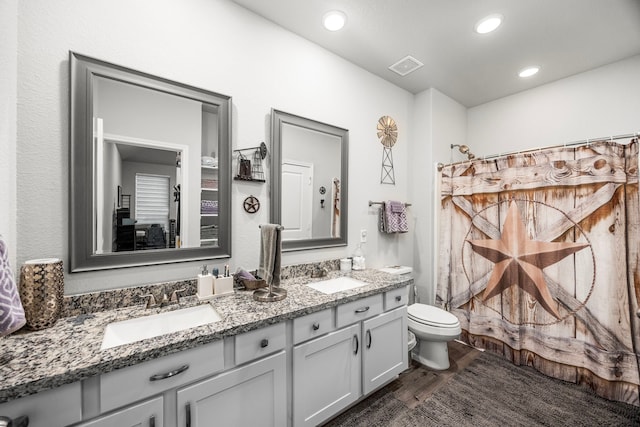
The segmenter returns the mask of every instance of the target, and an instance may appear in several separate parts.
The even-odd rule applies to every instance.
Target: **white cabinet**
[[[187,387],[179,389],[177,393],[178,417],[178,427],[232,426],[278,427],[287,425],[286,382],[286,355],[283,350],[273,355],[248,364]]]
[[[162,396],[130,406],[82,423],[74,427],[112,427],[116,426],[121,427],[164,427],[163,412],[163,399]]]
[[[348,327],[296,346],[293,350],[293,400],[294,426],[301,426],[305,425],[314,426],[327,419],[357,400],[361,394],[361,357],[362,345],[360,335],[360,323]]]
[[[407,324],[406,307],[401,307],[363,322],[363,354],[363,394],[366,395],[389,381],[408,368],[407,334]]]
[[[293,351],[293,426],[313,426],[327,420],[359,399],[387,383],[408,368],[406,304],[407,288],[386,296],[378,294],[336,307],[336,325],[345,327],[338,330],[295,346]],[[316,319],[310,317],[308,322],[304,317],[296,322],[306,325],[319,323]],[[383,304],[391,310],[383,313]],[[296,330],[294,321],[294,334]]]
[[[0,404],[0,416],[8,417],[14,419],[23,416],[29,417],[29,427],[61,427],[81,420],[81,386],[80,381],[62,386],[33,395],[24,397],[19,399]]]

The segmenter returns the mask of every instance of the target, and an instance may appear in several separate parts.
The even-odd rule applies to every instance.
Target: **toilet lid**
[[[424,304],[417,303],[408,306],[408,316],[414,320],[421,323],[427,324],[449,326],[456,326],[459,322],[456,316],[448,312],[437,307]]]

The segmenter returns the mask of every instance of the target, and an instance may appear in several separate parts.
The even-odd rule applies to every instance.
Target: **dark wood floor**
[[[408,407],[412,409],[420,403],[424,401],[447,382],[451,378],[470,364],[482,352],[469,346],[451,340],[448,345],[450,364],[449,369],[442,371],[430,369],[414,361],[410,361],[410,368],[399,376],[400,377],[385,387],[394,392],[395,397],[405,403]]]

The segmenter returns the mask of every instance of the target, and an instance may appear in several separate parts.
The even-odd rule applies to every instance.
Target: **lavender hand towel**
[[[385,229],[387,233],[403,233],[408,232],[408,223],[406,215],[406,208],[403,202],[393,201],[390,200],[385,203]]]
[[[0,337],[7,335],[19,329],[25,325],[26,321],[24,310],[21,303],[19,295],[11,269],[8,260],[8,250],[4,241],[0,237]]]
[[[279,286],[280,282],[281,247],[281,234],[279,228],[280,226],[276,224],[263,224],[261,227],[261,238],[260,255],[258,275],[263,278],[268,285]]]

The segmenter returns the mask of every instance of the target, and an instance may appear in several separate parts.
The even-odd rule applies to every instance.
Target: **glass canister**
[[[25,313],[27,327],[32,330],[37,330],[47,328],[53,325],[60,316],[62,310],[64,287],[64,276],[63,265],[60,259],[50,258],[52,259],[38,259],[26,261],[21,269],[19,293]]]

